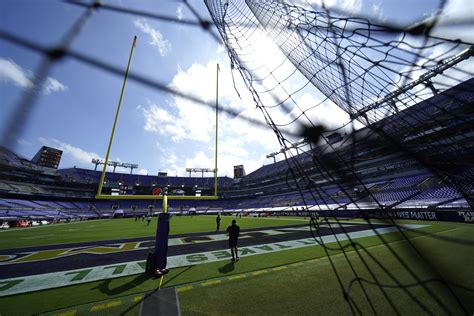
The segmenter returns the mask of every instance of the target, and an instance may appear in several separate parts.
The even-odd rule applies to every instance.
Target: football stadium
[[[472,315],[474,311],[474,128],[474,4],[460,0],[425,3],[378,1],[323,1],[220,0],[157,2],[68,0],[64,1],[6,1],[0,3],[0,83],[2,100],[0,158],[0,315],[310,315],[387,314]]]

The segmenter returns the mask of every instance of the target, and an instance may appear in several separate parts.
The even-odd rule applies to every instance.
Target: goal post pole
[[[162,204],[162,211],[163,213],[167,213],[168,211],[168,200],[167,195],[163,195]]]
[[[219,73],[220,69],[219,64],[217,64],[216,75],[216,99],[215,120],[216,129],[215,136],[215,156],[214,177],[214,196],[217,197],[218,191],[218,180],[217,175],[218,169],[217,170],[218,161],[217,163],[218,157],[218,100],[219,94],[218,96],[219,90],[218,92],[219,86]]]
[[[127,79],[130,67],[134,49],[136,45],[137,36],[135,34],[133,41],[128,61],[127,67],[125,72],[124,79],[121,91],[117,108],[112,129],[110,137],[107,151],[105,159],[104,166],[99,184],[97,195],[102,195],[102,189],[104,180],[110,152],[113,141],[114,136],[117,123],[120,110],[123,97]]]
[[[154,254],[155,258],[155,265],[153,268],[158,270],[161,274],[165,268],[166,270],[167,262],[167,258],[168,242],[170,226],[169,219],[170,221],[170,215],[168,212],[168,200],[167,195],[163,195],[162,208],[162,212],[158,214],[157,219],[157,223],[155,239],[155,250]],[[159,288],[161,288],[161,283],[163,280],[163,275],[161,275],[160,285]]]
[[[136,195],[131,194],[119,195],[114,195],[116,196],[105,194],[99,194],[101,195],[96,195],[95,199],[100,200],[162,200],[164,196],[158,195],[142,195],[144,194]],[[172,195],[167,196],[167,200],[217,200],[217,197],[213,195],[208,196],[204,196],[184,195],[182,196]]]

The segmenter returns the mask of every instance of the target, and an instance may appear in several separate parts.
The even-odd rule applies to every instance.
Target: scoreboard
[[[39,166],[47,167],[57,169],[59,166],[61,159],[62,155],[62,151],[57,149],[45,146],[42,146],[41,148],[36,154],[31,161],[33,163]]]
[[[246,174],[245,169],[243,165],[236,165],[238,166],[234,166],[234,179],[239,179],[245,176],[246,176]]]

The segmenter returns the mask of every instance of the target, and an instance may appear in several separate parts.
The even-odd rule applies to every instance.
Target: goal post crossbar
[[[166,196],[168,200],[218,200],[218,195],[208,196],[202,196],[182,195],[184,196],[178,195],[129,195],[131,194],[123,195],[96,194],[95,199],[106,200],[125,200],[123,199],[130,200],[162,200]]]

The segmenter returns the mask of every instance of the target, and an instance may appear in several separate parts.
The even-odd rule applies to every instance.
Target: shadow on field
[[[230,272],[234,270],[235,266],[234,267],[234,263],[233,261],[228,263],[222,267],[218,269],[219,272],[225,274]]]
[[[187,272],[195,266],[188,266],[180,272],[175,275],[174,275],[170,278],[164,278],[165,282],[162,284],[162,288],[163,287],[181,275]]]
[[[151,278],[151,277],[146,274],[142,273],[142,274],[137,275],[134,279],[127,283],[119,286],[115,288],[110,288],[109,286],[112,279],[109,279],[105,280],[97,286],[97,289],[101,292],[110,296],[120,294],[127,291],[132,289],[141,284],[147,280]]]
[[[146,293],[142,299],[128,307],[125,311],[124,311],[119,315],[125,315],[130,312],[148,298],[158,292],[161,288],[157,287],[152,291]],[[195,266],[188,266],[180,272],[170,278],[166,278],[163,280],[167,280],[162,284],[162,288],[163,287],[170,282],[179,276],[193,268]],[[151,278],[146,275],[147,274],[142,274],[142,276],[145,276],[145,279]],[[131,283],[134,281],[130,282]]]

